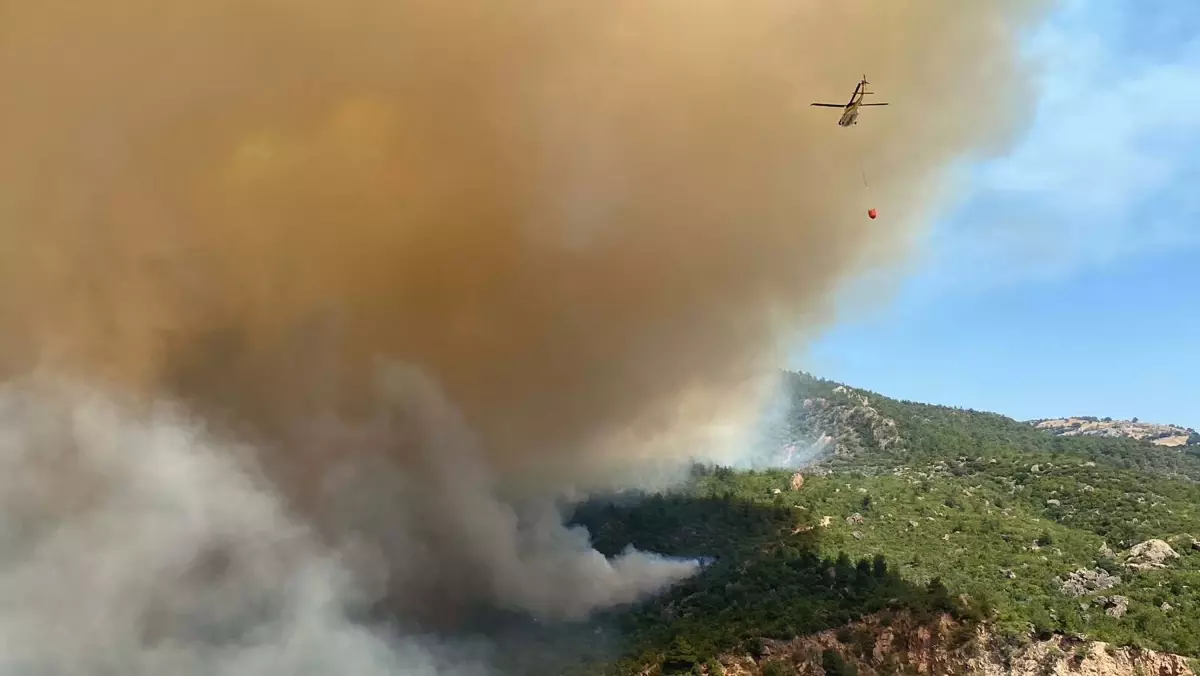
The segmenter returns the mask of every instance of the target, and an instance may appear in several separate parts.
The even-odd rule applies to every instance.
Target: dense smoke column
[[[304,571],[329,555],[365,598],[384,596],[408,620],[442,619],[479,602],[560,619],[652,594],[694,568],[638,552],[608,562],[562,524],[555,497],[644,477],[643,465],[719,450],[731,416],[752,410],[759,376],[771,369],[786,337],[813,330],[829,317],[831,294],[854,271],[894,261],[939,198],[947,163],[969,152],[1003,147],[1027,93],[1012,42],[1040,2],[932,0],[921,3],[672,0],[624,5],[598,1],[262,0],[144,3],[0,2],[0,148],[0,370],[16,379],[33,371],[86,383],[98,398],[129,397],[110,414],[112,429],[178,430],[183,423],[155,418],[154,407],[170,400],[206,424],[208,441],[176,444],[224,463],[236,444],[251,444],[252,458],[178,496],[192,506],[217,501],[249,472],[263,476],[237,490],[269,502],[251,531],[304,529],[305,553],[281,580],[315,579]],[[100,515],[110,502],[87,503],[66,488],[76,471],[41,442],[62,433],[66,448],[95,443],[74,425],[75,399],[13,381],[39,432],[11,435],[19,463],[32,463],[36,499],[13,523],[58,523],[100,552],[123,550]],[[807,102],[844,97],[864,71],[890,107],[869,110],[852,130]],[[174,443],[152,433],[144,453],[122,441],[122,466],[82,481],[117,490]],[[167,549],[130,559],[131,570],[172,570],[209,536],[180,527]],[[131,539],[150,541],[151,523],[191,523],[193,508],[158,511],[153,501],[125,505]],[[88,570],[81,581],[97,616],[121,601],[125,583]],[[127,635],[130,659],[190,671],[137,632]],[[243,582],[287,603],[304,603],[305,588],[251,577]],[[47,623],[67,609],[41,597],[27,606]],[[865,168],[881,219],[866,219],[861,177]],[[67,566],[75,549],[51,546],[39,555]],[[305,626],[341,636],[323,620]]]

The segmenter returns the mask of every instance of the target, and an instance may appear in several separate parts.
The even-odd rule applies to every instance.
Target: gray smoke
[[[386,578],[393,605],[410,616],[450,610],[482,598],[508,609],[525,611],[546,619],[582,620],[596,609],[636,601],[696,572],[698,564],[632,551],[610,561],[592,548],[586,530],[565,527],[558,499],[566,496],[559,486],[527,487],[519,494],[509,493],[481,458],[479,443],[433,382],[416,369],[394,364],[381,367],[379,401],[386,403],[372,419],[358,421],[351,432],[356,438],[356,450],[322,480],[318,519],[326,532],[364,537],[386,563]],[[341,446],[329,436],[341,423],[325,419],[305,429],[302,436],[323,446]],[[396,453],[396,444],[409,451]]]
[[[475,676],[486,672],[480,663],[464,662],[461,649],[452,662],[445,657],[449,648],[379,631],[351,620],[373,601],[345,566],[340,553],[323,545],[311,530],[292,519],[271,486],[255,478],[250,451],[217,444],[200,428],[166,407],[143,411],[115,402],[104,392],[42,381],[5,384],[0,394],[0,674],[212,674],[216,676],[327,673]]]

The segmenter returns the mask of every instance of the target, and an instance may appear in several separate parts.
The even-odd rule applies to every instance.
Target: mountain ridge
[[[1092,416],[1071,416],[1063,418],[1042,418],[1026,421],[1035,428],[1059,436],[1079,436],[1122,437],[1148,441],[1157,445],[1171,447],[1194,446],[1200,445],[1200,434],[1196,430],[1171,424],[1147,423],[1135,418],[1128,420],[1115,420],[1109,417],[1099,418]]]
[[[1144,671],[1191,675],[1188,660],[1200,657],[1200,458],[1194,452],[1127,437],[1055,435],[997,413],[900,400],[801,372],[782,373],[786,405],[766,429],[765,463],[748,470],[698,463],[683,486],[638,497],[597,496],[578,507],[572,522],[586,528],[596,549],[611,556],[631,546],[669,556],[703,558],[709,562],[697,576],[654,598],[605,617],[624,639],[624,658],[572,673],[617,675],[678,673],[764,675],[905,673],[856,651],[855,644],[879,646],[887,631],[879,618],[904,618],[907,635],[962,642],[969,654],[952,645],[934,650],[927,674],[1080,673],[1131,676]],[[780,645],[807,646],[780,657]],[[875,635],[852,638],[864,627],[875,627]],[[954,629],[940,634],[933,629],[941,622]],[[830,635],[850,637],[833,645]]]

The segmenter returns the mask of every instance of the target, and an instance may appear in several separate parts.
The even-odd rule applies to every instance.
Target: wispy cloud
[[[1200,131],[1200,5],[1189,0],[1128,0],[1100,3],[1071,0],[1029,41],[1028,53],[1041,67],[1041,95],[1031,129],[1011,153],[972,169],[963,205],[935,229],[929,241],[926,266],[914,283],[926,291],[968,290],[1014,283],[1058,278],[1126,258],[1200,246]]]

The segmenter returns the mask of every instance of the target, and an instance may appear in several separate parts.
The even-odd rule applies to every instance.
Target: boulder
[[[1090,570],[1081,568],[1067,575],[1065,579],[1061,578],[1057,580],[1061,592],[1067,596],[1078,597],[1095,592],[1109,589],[1121,583],[1121,578],[1099,568]]]
[[[1145,541],[1134,546],[1125,554],[1126,564],[1129,568],[1136,570],[1146,570],[1165,567],[1167,561],[1179,557],[1178,553],[1174,551],[1168,543],[1160,539],[1154,539]]]
[[[1106,598],[1104,605],[1106,615],[1119,619],[1125,615],[1128,609],[1128,598],[1119,595]]]

